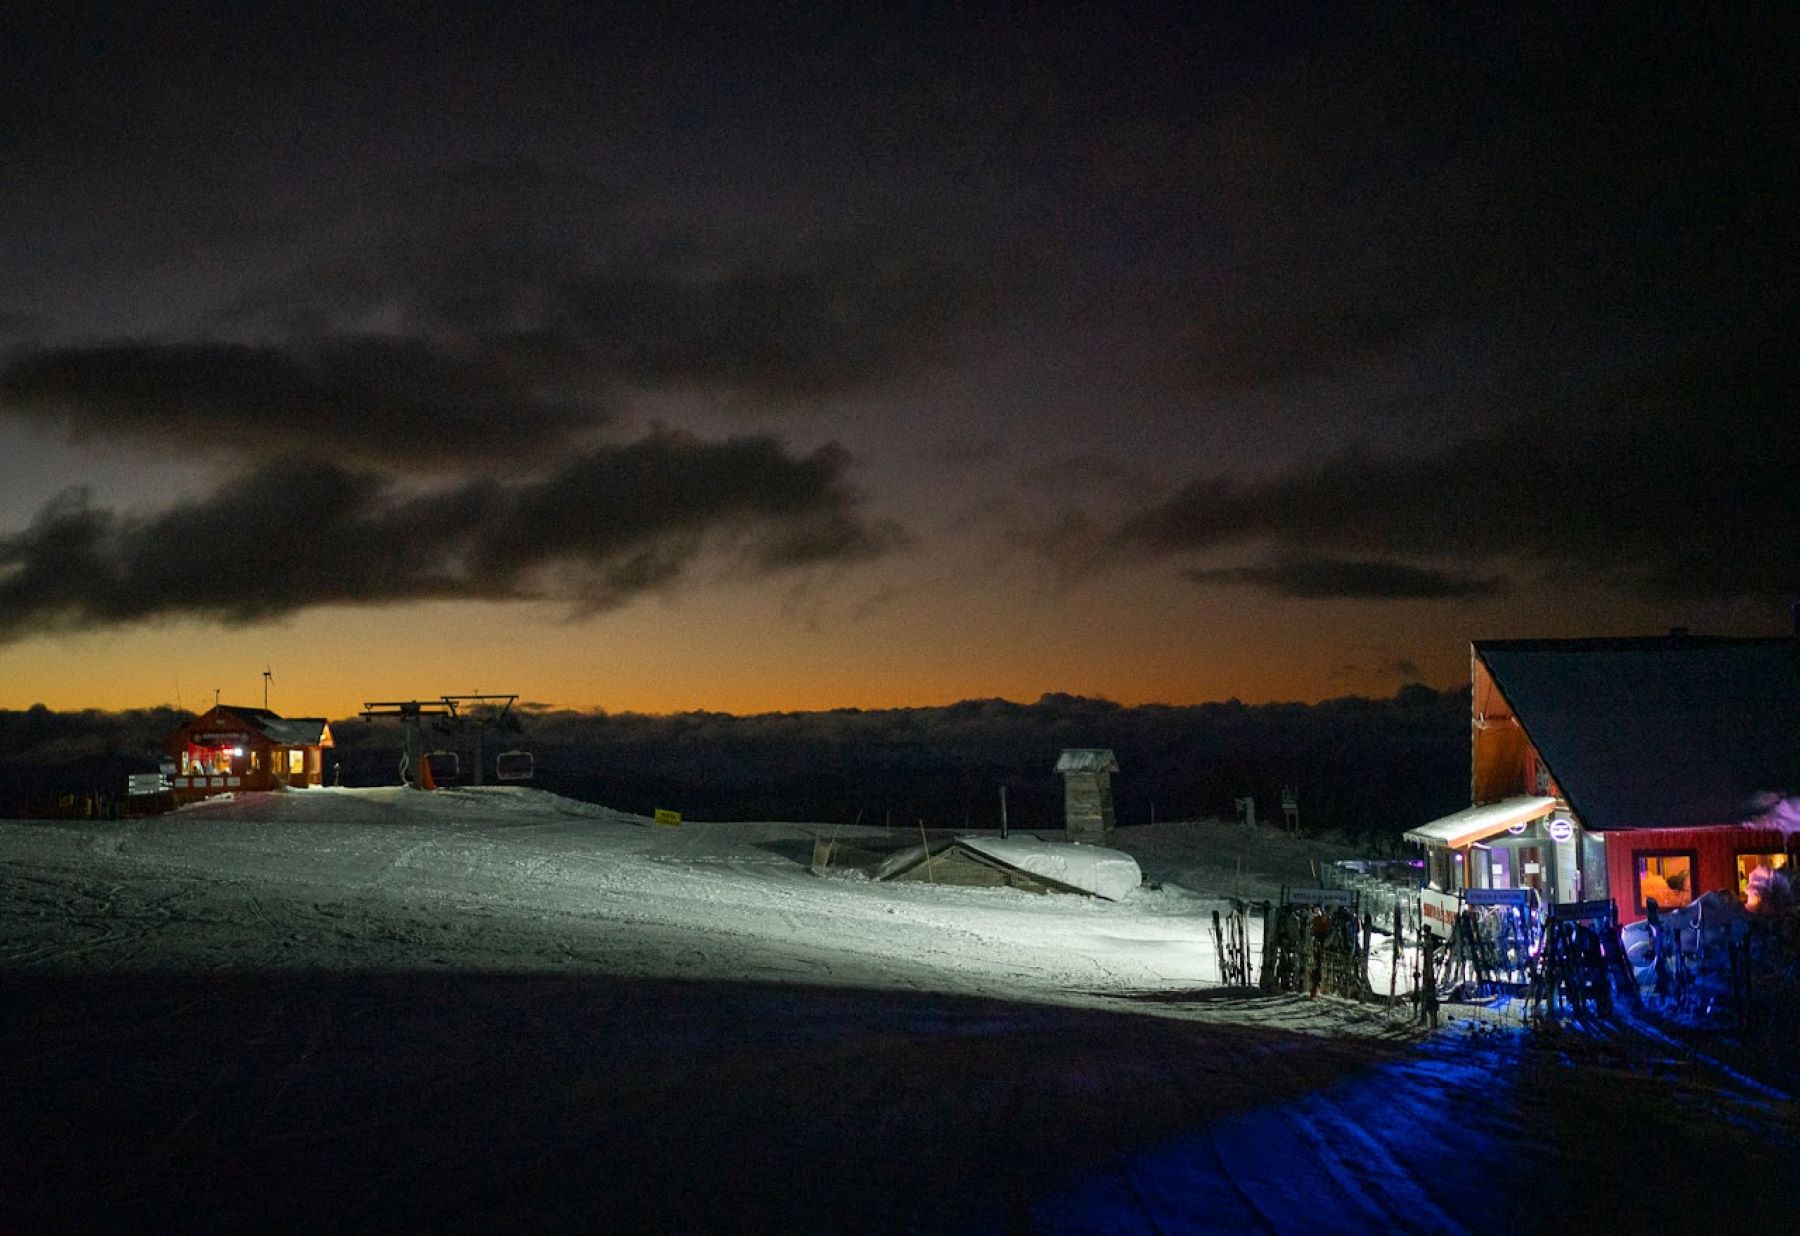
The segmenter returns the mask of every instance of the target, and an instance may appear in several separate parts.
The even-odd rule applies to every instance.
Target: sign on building
[[[1524,909],[1529,906],[1530,890],[1525,888],[1513,889],[1471,888],[1464,891],[1465,901],[1472,906],[1501,905]]]

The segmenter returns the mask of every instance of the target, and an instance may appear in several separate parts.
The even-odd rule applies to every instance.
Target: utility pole
[[[263,707],[264,711],[268,711],[269,705],[269,690],[272,679],[272,671],[266,664],[265,669],[262,673],[263,683]]]
[[[1001,823],[1000,834],[1003,839],[1008,837],[1007,792],[1007,787],[1003,784],[999,787],[1000,803],[1000,817]]]

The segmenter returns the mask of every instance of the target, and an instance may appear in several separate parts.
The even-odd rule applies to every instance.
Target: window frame
[[[1636,912],[1647,915],[1648,909],[1642,886],[1644,872],[1641,860],[1652,858],[1685,857],[1689,863],[1690,888],[1688,898],[1684,905],[1691,904],[1701,895],[1691,882],[1698,880],[1699,864],[1697,848],[1657,848],[1637,849],[1631,850],[1631,865]],[[1659,903],[1659,913],[1682,908],[1681,906],[1664,906]]]
[[[1780,857],[1788,861],[1773,870],[1788,870],[1793,864],[1793,857],[1786,849],[1769,850],[1752,846],[1735,850],[1732,857],[1732,865],[1733,875],[1737,882],[1735,893],[1741,899],[1747,895],[1747,876],[1742,872],[1740,859],[1748,854],[1761,858],[1772,857]]]

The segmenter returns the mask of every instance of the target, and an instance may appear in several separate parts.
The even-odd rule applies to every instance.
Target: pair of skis
[[[1227,920],[1223,920],[1219,911],[1215,909],[1211,915],[1216,954],[1219,962],[1221,984],[1228,986],[1250,986],[1250,970],[1245,911],[1242,907],[1235,907]]]

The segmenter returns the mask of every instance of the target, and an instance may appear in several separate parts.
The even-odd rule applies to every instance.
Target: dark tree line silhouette
[[[486,737],[487,764],[502,746],[521,745],[535,754],[537,787],[643,814],[664,806],[694,819],[925,824],[934,828],[997,827],[1004,785],[1010,825],[1024,830],[1061,827],[1061,799],[1053,764],[1064,747],[1111,747],[1122,765],[1113,785],[1120,823],[1234,815],[1234,799],[1253,795],[1264,820],[1278,820],[1282,787],[1296,787],[1304,830],[1336,830],[1382,847],[1404,830],[1468,802],[1468,693],[1410,685],[1388,699],[1349,697],[1310,704],[1125,705],[1054,693],[1028,705],[995,699],[926,708],[734,715],[702,712],[667,715],[530,710],[522,734]],[[154,768],[161,740],[188,715],[171,709],[61,713],[37,708],[0,714],[0,802],[10,816],[40,814],[61,793],[121,789],[126,772]],[[392,784],[402,740],[396,724],[355,719],[332,722],[338,746],[327,754],[328,779],[352,785]],[[430,735],[429,744],[460,751],[466,780],[474,745],[466,733]]]

